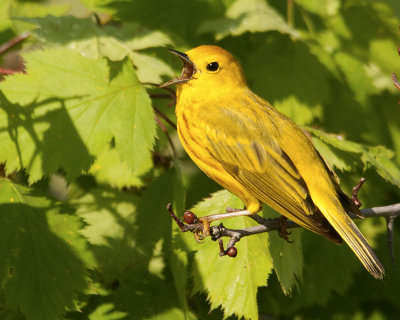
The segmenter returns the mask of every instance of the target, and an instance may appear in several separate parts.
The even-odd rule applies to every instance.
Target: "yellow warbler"
[[[217,46],[204,45],[192,49],[185,53],[169,50],[184,61],[183,73],[177,78],[171,80],[161,86],[177,85],[177,102],[176,109],[178,133],[183,146],[192,159],[209,177],[240,198],[246,206],[245,210],[199,218],[204,224],[203,236],[207,236],[210,222],[228,217],[255,214],[261,210],[263,202],[296,223],[337,243],[343,239],[350,247],[369,272],[376,278],[383,278],[384,268],[357,227],[345,211],[344,207],[359,215],[359,210],[341,190],[333,173],[321,157],[303,131],[292,121],[250,90],[247,85],[241,66],[229,52]]]

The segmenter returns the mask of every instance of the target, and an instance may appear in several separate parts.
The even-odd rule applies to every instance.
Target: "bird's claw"
[[[210,235],[210,222],[208,218],[204,217],[198,218],[194,213],[190,211],[186,211],[184,214],[184,222],[181,221],[175,214],[172,208],[172,204],[168,204],[167,209],[170,215],[174,220],[177,224],[181,231],[184,232],[191,231],[194,235],[195,240],[199,243],[202,243],[205,238]]]
[[[198,243],[202,243],[202,242],[206,237],[210,235],[210,223],[207,217],[201,217],[195,222],[199,224],[198,228],[195,230],[194,235],[195,239]]]
[[[286,217],[282,216],[280,216],[279,221],[280,227],[279,225],[278,233],[281,238],[285,240],[289,243],[293,243],[293,240],[289,240],[289,238],[288,236],[292,233],[289,231],[287,231],[287,227],[286,223],[288,219]]]
[[[194,233],[194,237],[197,243],[201,243],[200,244],[204,242],[203,240],[207,237],[205,236],[204,236],[201,230],[196,230]]]

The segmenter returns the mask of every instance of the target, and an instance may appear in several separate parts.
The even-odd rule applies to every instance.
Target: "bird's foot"
[[[287,230],[287,225],[286,223],[288,219],[284,216],[280,216],[279,221],[279,226],[278,233],[280,237],[290,243],[293,243],[293,240],[289,240],[288,236],[292,233],[288,231]]]
[[[237,209],[227,208],[227,212],[219,214],[215,214],[202,217],[197,217],[194,213],[190,211],[186,211],[184,214],[184,222],[181,221],[175,214],[172,209],[172,205],[170,203],[167,205],[167,209],[170,215],[175,221],[182,232],[190,231],[194,233],[195,240],[198,242],[202,242],[206,237],[210,235],[210,226],[211,222],[218,220],[234,217],[240,216],[251,215],[252,213],[250,211]]]
[[[208,217],[204,217],[198,218],[194,213],[190,211],[186,211],[183,218],[184,222],[179,219],[174,212],[170,203],[167,205],[167,209],[170,215],[176,223],[181,231],[184,232],[191,231],[194,235],[195,240],[200,243],[208,236],[210,235],[210,222]]]

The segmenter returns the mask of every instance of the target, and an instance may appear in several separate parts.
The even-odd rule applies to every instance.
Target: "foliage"
[[[337,246],[307,231],[293,230],[290,244],[271,232],[244,238],[237,244],[238,257],[219,257],[217,244],[208,239],[202,244],[195,243],[192,234],[181,234],[166,212],[165,206],[170,201],[179,216],[189,207],[199,216],[224,211],[226,207],[242,207],[240,200],[218,186],[199,171],[180,147],[175,130],[164,121],[159,111],[175,122],[173,108],[167,107],[169,93],[150,84],[161,83],[179,73],[180,63],[162,47],[171,47],[184,51],[201,44],[217,44],[232,52],[242,64],[251,88],[309,131],[316,148],[337,173],[346,192],[364,175],[368,180],[359,197],[366,207],[385,205],[400,202],[400,92],[392,85],[391,72],[400,72],[398,24],[400,16],[400,4],[395,0],[372,1],[240,0],[228,1],[204,0],[142,1],[118,0],[30,1],[4,0],[0,6],[0,45],[25,31],[31,32],[28,39],[0,56],[1,67],[15,69],[15,74],[1,78],[0,85],[0,319],[156,319],[285,318],[379,319],[394,318],[400,311],[398,302],[400,276],[392,266],[387,251],[385,222],[381,219],[366,219],[358,224],[387,268],[385,281],[373,280],[346,246]],[[247,217],[223,222],[229,228],[243,228],[255,224]],[[277,214],[265,206],[263,213],[266,218]],[[400,244],[396,236],[396,249]]]

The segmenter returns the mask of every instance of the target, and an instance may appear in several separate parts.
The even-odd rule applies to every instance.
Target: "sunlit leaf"
[[[115,148],[106,148],[98,157],[90,169],[89,172],[96,176],[97,180],[102,183],[107,183],[112,186],[119,188],[133,186],[143,186],[143,181],[141,178],[152,166],[151,158],[146,159],[136,170],[131,170],[125,163],[121,161],[119,154]]]
[[[202,23],[199,29],[200,32],[212,32],[217,40],[219,40],[229,35],[233,35],[237,36],[246,32],[262,32],[274,30],[291,35],[298,38],[298,33],[288,25],[282,17],[271,7],[261,0],[253,0],[249,1],[245,0],[235,0],[226,11],[226,17],[221,19],[213,20]]]
[[[52,46],[61,46],[77,52],[88,58],[95,59],[102,57],[107,57],[112,60],[118,61],[123,59],[128,56],[133,62],[138,69],[137,74],[141,82],[151,82],[160,83],[162,75],[173,76],[173,71],[167,64],[158,58],[144,53],[139,53],[138,50],[154,47],[167,46],[172,44],[172,40],[165,33],[148,29],[138,25],[129,23],[125,24],[121,27],[105,26],[99,26],[91,19],[79,19],[71,16],[61,17],[56,17],[48,16],[44,18],[23,19],[38,26],[33,32],[44,44]]]
[[[323,16],[331,16],[337,14],[338,11],[340,7],[340,1],[338,0],[330,0],[316,1],[296,0],[296,4],[301,6],[305,9],[313,13]]]
[[[394,152],[382,146],[371,147],[344,140],[343,137],[325,133],[319,130],[309,128],[309,130],[323,141],[340,150],[355,154],[352,156],[362,161],[364,169],[373,168],[384,179],[400,188],[400,168],[391,160],[394,156]]]
[[[304,265],[303,256],[303,251],[301,237],[301,229],[294,229],[289,231],[290,232],[288,241],[279,236],[278,232],[273,232],[269,233],[269,249],[272,259],[275,271],[279,280],[282,290],[286,295],[290,295],[295,288],[301,291],[300,287],[302,283],[302,277]],[[265,217],[266,213],[270,217],[273,210],[264,206],[263,213]],[[271,216],[277,216],[276,212],[275,214]]]
[[[195,257],[195,264],[193,268],[194,292],[206,291],[212,308],[223,307],[225,317],[235,314],[250,319],[257,319],[257,287],[266,285],[268,277],[272,268],[272,260],[268,250],[268,235],[263,234],[243,238],[236,246],[239,254],[233,259],[227,256],[220,257],[217,243],[209,240],[202,244],[198,244],[198,248]],[[238,208],[243,207],[241,201],[227,191],[221,191],[212,195],[212,197],[203,201],[190,210],[201,216],[225,212],[227,207]],[[255,224],[248,217],[238,217],[224,221],[224,225],[229,228],[241,229]]]
[[[1,161],[7,162],[7,170],[11,171],[17,168],[27,168],[30,175],[30,181],[34,182],[44,174],[53,172],[60,168],[64,169],[69,177],[75,177],[83,171],[88,170],[94,156],[100,156],[113,137],[120,158],[132,170],[138,170],[149,158],[155,135],[155,125],[149,99],[144,88],[140,85],[130,62],[126,59],[117,63],[111,63],[104,59],[96,60],[87,59],[76,53],[60,49],[50,49],[42,51],[36,51],[26,54],[27,74],[19,74],[9,77],[0,84],[0,88],[10,101],[23,107],[7,104],[5,101],[0,114],[0,125],[2,129],[0,136],[8,152],[0,157]]]

